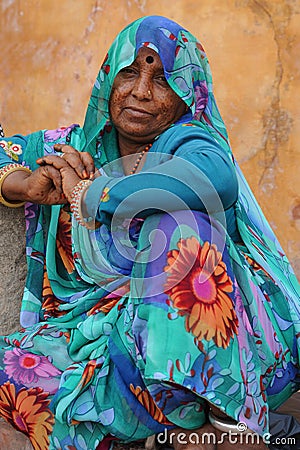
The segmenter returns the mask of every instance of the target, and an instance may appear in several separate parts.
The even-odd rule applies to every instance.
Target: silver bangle
[[[211,425],[218,430],[229,434],[233,433],[237,434],[246,433],[252,432],[247,428],[243,430],[235,420],[229,417],[227,418],[222,418],[218,417],[210,410],[208,414],[208,418]]]

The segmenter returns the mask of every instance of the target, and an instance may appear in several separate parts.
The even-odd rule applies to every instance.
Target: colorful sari
[[[76,223],[65,207],[26,204],[26,221],[28,273],[22,305],[21,318],[22,330],[1,338],[0,355],[0,414],[17,429],[29,437],[35,449],[96,449],[106,438],[129,442],[179,426],[192,429],[200,427],[207,421],[207,403],[213,404],[260,435],[268,432],[268,411],[275,409],[299,388],[300,288],[289,263],[253,196],[232,155],[225,127],[214,100],[210,70],[203,48],[190,33],[171,21],[161,17],[146,17],[136,21],[119,34],[108,53],[95,83],[83,128],[76,126],[1,140],[2,153],[0,166],[16,161],[35,169],[38,156],[54,153],[53,144],[66,141],[77,149],[90,151],[102,175],[89,188],[86,201],[90,213],[103,224],[92,231]],[[188,114],[155,140],[141,173],[127,177],[120,176],[115,130],[109,121],[108,102],[113,79],[120,69],[131,64],[141,46],[148,46],[159,53],[169,85],[189,106]],[[212,208],[209,192],[216,186],[203,183],[208,174],[200,172],[195,181],[186,182],[194,192],[199,182],[199,207],[178,208],[176,202],[167,212],[150,202],[145,213],[120,207],[118,186],[122,183],[123,199],[139,191],[140,180],[147,175],[151,193],[163,174],[170,154],[197,168],[195,142],[216,155],[238,184],[238,195],[234,202],[215,194]],[[186,187],[173,189],[171,181],[163,190],[186,200]],[[234,228],[227,224],[234,212]],[[225,210],[215,207],[216,197]]]

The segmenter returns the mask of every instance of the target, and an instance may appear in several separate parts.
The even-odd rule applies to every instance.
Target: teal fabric
[[[212,213],[230,209],[237,200],[238,186],[234,167],[221,147],[208,133],[198,126],[188,124],[176,124],[157,138],[147,155],[147,159],[141,173],[125,177],[119,167],[120,176],[118,177],[116,163],[112,162],[104,166],[106,175],[97,178],[87,193],[86,200],[87,210],[91,218],[96,218],[102,223],[109,224],[118,206],[118,215],[144,218],[148,216],[150,208],[152,213],[156,212],[177,210],[187,208]],[[107,195],[105,201],[99,202],[99,194],[105,187]],[[160,193],[157,197],[154,193],[154,189],[160,189]]]
[[[231,152],[225,127],[214,100],[210,69],[203,48],[189,32],[166,18],[154,16],[139,19],[120,33],[110,49],[95,83],[83,128],[74,125],[64,129],[39,131],[28,136],[1,140],[0,164],[17,161],[35,170],[38,156],[54,153],[53,144],[68,142],[80,151],[86,150],[92,153],[99,175],[87,192],[86,204],[90,216],[103,222],[100,227],[90,230],[78,224],[65,207],[27,204],[25,208],[28,272],[22,306],[20,331],[0,339],[0,414],[16,428],[28,435],[35,449],[93,449],[108,448],[111,439],[129,442],[179,426],[192,429],[199,427],[207,420],[207,403],[213,404],[261,435],[268,431],[269,409],[275,409],[299,388],[299,341],[300,331],[299,284],[287,259],[250,190]],[[115,130],[109,120],[108,102],[113,81],[119,70],[131,63],[142,45],[159,52],[170,87],[188,104],[189,112],[155,140],[141,173],[125,177],[120,171],[119,156]]]

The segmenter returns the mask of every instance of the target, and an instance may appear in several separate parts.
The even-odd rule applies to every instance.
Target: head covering
[[[114,79],[119,71],[132,63],[141,47],[149,47],[158,53],[161,59],[164,70],[165,76],[170,86],[176,93],[190,107],[192,123],[205,129],[211,134],[227,153],[235,165],[239,183],[239,197],[235,207],[239,232],[253,259],[263,267],[273,278],[285,294],[294,304],[295,310],[300,312],[299,301],[300,291],[299,284],[282,248],[262,212],[249,186],[232,154],[225,125],[218,109],[213,92],[212,76],[207,57],[202,46],[193,35],[180,25],[164,17],[158,16],[149,16],[139,19],[129,25],[117,36],[107,54],[96,80],[88,106],[84,126],[84,146],[97,158],[95,151],[97,141],[102,153],[106,151],[102,145],[103,135],[105,138],[105,127],[109,122],[109,98]],[[113,151],[110,146],[109,152]]]
[[[117,36],[107,54],[96,80],[88,107],[84,125],[88,148],[95,148],[94,141],[99,135],[109,118],[109,99],[112,86],[116,75],[123,68],[133,63],[141,47],[148,47],[158,53],[162,62],[165,76],[170,86],[183,101],[189,106],[194,120],[200,121],[208,127],[213,135],[225,142],[225,146],[228,151],[228,139],[226,129],[216,104],[212,89],[212,77],[208,61],[203,47],[191,33],[173,21],[161,16],[149,16],[137,20],[128,26]]]

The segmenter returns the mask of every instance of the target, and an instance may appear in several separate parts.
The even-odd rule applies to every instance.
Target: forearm
[[[187,161],[178,158],[146,172],[142,172],[133,176],[116,179],[104,176],[94,181],[92,185],[87,191],[84,202],[87,216],[108,224],[113,216],[128,217],[137,217],[144,218],[156,212],[186,209],[198,210],[208,213],[216,213],[226,210],[235,203],[237,195],[237,182],[229,164],[222,166],[222,170],[215,175],[213,180],[208,175]]]
[[[138,217],[143,218],[154,213],[164,211],[175,211],[181,209],[198,210],[209,214],[221,212],[228,209],[235,203],[238,193],[238,184],[234,166],[226,153],[207,133],[193,126],[190,132],[187,128],[180,129],[180,139],[176,141],[175,131],[171,129],[160,144],[160,148],[170,147],[170,153],[149,152],[146,161],[141,173],[117,179],[107,176],[95,180],[86,192],[86,206],[88,217],[98,220],[102,223],[109,224],[112,217]]]
[[[18,170],[8,175],[3,182],[1,188],[1,193],[4,199],[10,202],[14,202],[29,201],[29,199],[26,186],[27,186],[27,178],[31,175],[23,170]]]
[[[26,136],[16,135],[0,140],[0,203],[13,207],[28,201],[32,203],[52,205],[53,204],[63,204],[68,203],[63,191],[61,175],[59,170],[49,164],[43,165],[37,162],[45,155],[56,155],[55,144],[65,144],[67,136],[74,135],[73,141],[77,142],[80,138],[80,131],[77,131],[77,126],[73,125],[65,129],[39,131]],[[19,165],[20,171],[11,172],[9,167],[13,166]],[[10,173],[4,173],[9,169]]]

